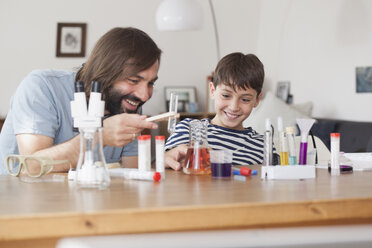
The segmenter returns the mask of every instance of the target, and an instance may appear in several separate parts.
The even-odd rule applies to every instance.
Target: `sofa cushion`
[[[312,103],[307,103],[302,105],[297,105],[297,108],[301,109],[301,111],[287,104],[282,100],[276,97],[272,92],[268,91],[257,107],[253,110],[250,116],[243,122],[243,126],[247,127],[251,126],[255,130],[260,133],[264,133],[265,129],[265,118],[269,117],[273,126],[277,131],[277,119],[280,115],[283,120],[283,124],[284,128],[288,126],[296,126],[296,118],[308,118],[312,117],[303,112],[311,113],[312,109]]]
[[[372,152],[372,123],[370,122],[347,121],[343,120],[326,119],[318,118],[312,129],[312,133],[320,138],[325,144],[330,149],[330,133],[335,132],[340,133],[340,151],[351,153],[354,152]]]
[[[337,130],[340,134],[340,150],[346,152],[367,152],[368,144],[372,136],[372,123],[364,122],[360,122],[344,121],[339,123]]]
[[[330,133],[335,132],[338,122],[337,120],[327,119],[317,119],[317,120],[314,124],[311,130],[312,134],[320,138],[327,147],[329,150],[330,148]]]

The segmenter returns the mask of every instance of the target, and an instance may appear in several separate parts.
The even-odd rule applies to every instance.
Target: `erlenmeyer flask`
[[[189,174],[211,174],[210,161],[209,148],[207,140],[208,120],[194,120],[190,122],[190,131],[189,146],[183,166],[184,173]]]
[[[109,172],[107,171],[105,159],[103,151],[102,134],[102,128],[82,128],[80,131],[80,152],[79,159],[76,171],[76,181],[78,186],[82,188],[94,188],[103,189],[107,188],[110,184],[110,179]]]

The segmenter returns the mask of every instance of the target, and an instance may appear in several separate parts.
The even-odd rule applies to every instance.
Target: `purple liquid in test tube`
[[[307,143],[303,142],[301,142],[300,145],[299,163],[299,165],[306,165],[307,155]]]

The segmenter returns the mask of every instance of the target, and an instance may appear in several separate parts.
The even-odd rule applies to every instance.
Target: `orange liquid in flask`
[[[197,175],[210,174],[211,172],[210,161],[210,157],[209,153],[208,148],[204,147],[199,147],[201,148],[188,148],[184,164],[183,165],[183,169],[184,173],[189,174],[199,174]]]

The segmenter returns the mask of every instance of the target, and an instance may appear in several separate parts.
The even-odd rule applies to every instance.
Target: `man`
[[[7,169],[4,161],[7,155],[16,154],[46,156],[56,160],[65,159],[70,160],[73,165],[77,164],[79,152],[80,139],[78,133],[73,131],[73,121],[70,108],[70,102],[73,98],[75,81],[84,81],[88,101],[92,81],[102,82],[102,97],[105,102],[105,113],[106,117],[103,122],[103,141],[105,157],[108,163],[121,161],[122,165],[126,167],[137,167],[137,143],[135,138],[145,128],[154,129],[158,128],[155,123],[145,121],[146,116],[140,115],[142,106],[152,95],[159,67],[161,51],[150,37],[142,31],[134,28],[114,28],[100,38],[87,61],[77,72],[70,72],[51,70],[38,70],[31,73],[24,79],[17,89],[11,100],[10,108],[0,136],[0,174],[7,174]],[[54,171],[65,171],[69,170],[69,164],[54,166]]]

